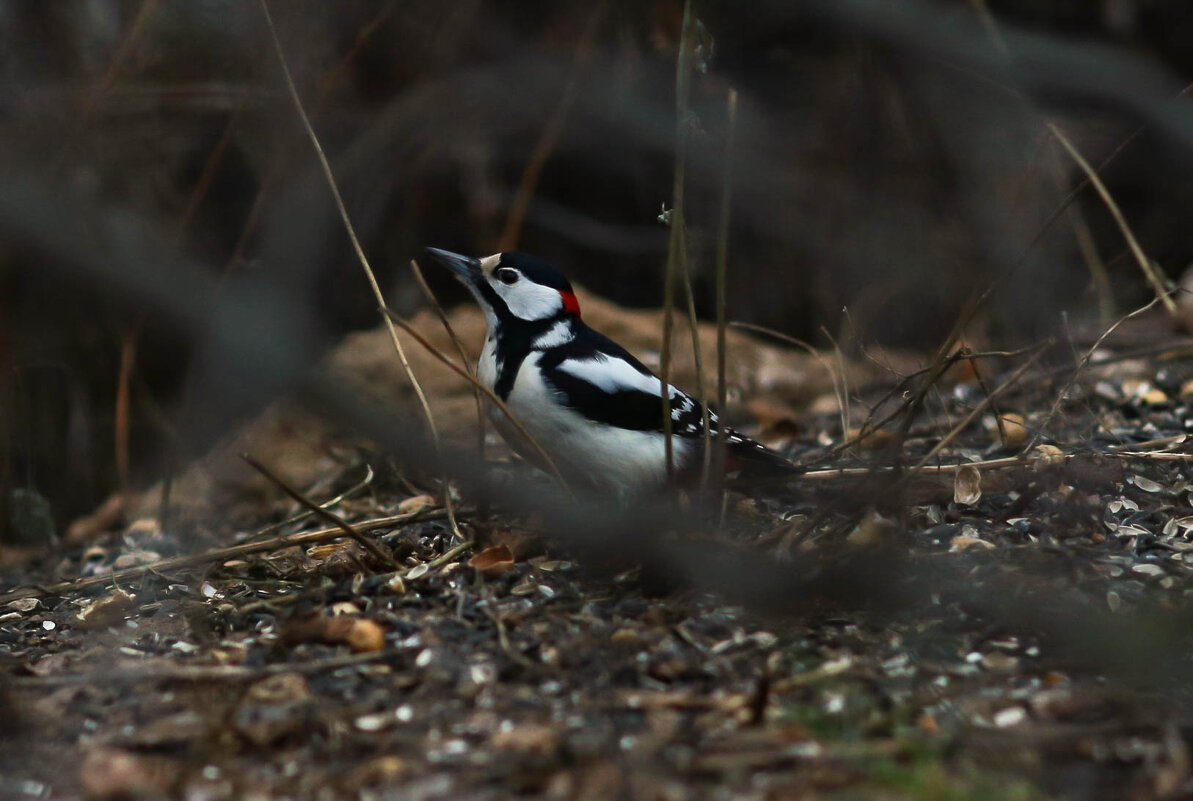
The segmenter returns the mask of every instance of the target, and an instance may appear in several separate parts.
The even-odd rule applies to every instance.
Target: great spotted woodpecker
[[[621,346],[584,324],[571,284],[560,271],[543,260],[521,253],[499,253],[480,259],[428,247],[429,256],[452,271],[477,300],[487,319],[487,336],[477,367],[477,378],[499,397],[566,476],[626,498],[661,488],[667,482],[660,379]],[[704,445],[701,403],[682,391],[668,385],[672,426],[673,476],[683,483],[700,476]],[[789,474],[795,470],[791,462],[725,426],[726,470],[761,475]],[[535,462],[533,452],[497,408],[490,409],[490,418],[513,449]],[[710,410],[711,431],[716,434],[723,429],[717,414]]]

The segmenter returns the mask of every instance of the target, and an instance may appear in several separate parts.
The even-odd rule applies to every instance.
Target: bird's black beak
[[[436,248],[429,247],[425,249],[430,258],[449,269],[467,286],[474,286],[483,277],[479,259]]]

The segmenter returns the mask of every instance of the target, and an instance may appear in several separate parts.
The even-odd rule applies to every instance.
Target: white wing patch
[[[635,390],[658,396],[661,390],[661,382],[657,377],[643,374],[632,365],[622,359],[606,357],[603,353],[589,359],[569,359],[561,362],[556,369],[591,384],[608,393]],[[675,397],[679,392],[673,387],[669,387],[669,397]]]

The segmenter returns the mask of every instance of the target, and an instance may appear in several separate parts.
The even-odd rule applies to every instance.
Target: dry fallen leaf
[[[434,497],[428,494],[421,494],[403,500],[398,506],[398,513],[404,515],[409,514],[413,514],[434,506],[436,502]]]
[[[491,546],[473,556],[468,562],[468,566],[473,568],[485,576],[495,576],[513,569],[515,562],[514,555],[510,548],[503,544]]]
[[[133,608],[136,602],[136,598],[118,587],[111,593],[92,602],[77,615],[80,628],[87,629],[102,628],[120,623]]]
[[[896,529],[895,523],[891,520],[880,515],[877,511],[871,509],[848,536],[846,540],[851,546],[865,547],[878,546],[887,543]]]
[[[309,547],[306,552],[307,557],[318,560],[326,559],[336,552],[352,544],[350,540],[320,544]]]
[[[958,471],[955,477],[954,490],[954,503],[970,506],[977,504],[982,497],[981,480],[981,474],[977,467],[970,465],[964,465]]]
[[[856,442],[855,447],[864,451],[877,451],[888,447],[894,442],[895,438],[893,433],[885,429],[870,430]],[[850,441],[857,439],[863,429],[854,427],[845,432],[845,440]]]
[[[955,537],[950,541],[950,552],[963,552],[972,548],[976,548],[988,550],[993,549],[996,547],[993,543],[972,535],[963,534]]]

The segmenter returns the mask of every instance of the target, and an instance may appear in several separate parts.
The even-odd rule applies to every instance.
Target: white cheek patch
[[[550,318],[559,313],[563,305],[560,293],[554,289],[522,278],[510,286],[497,280],[490,280],[491,286],[504,301],[512,314],[520,319],[530,321]]]

